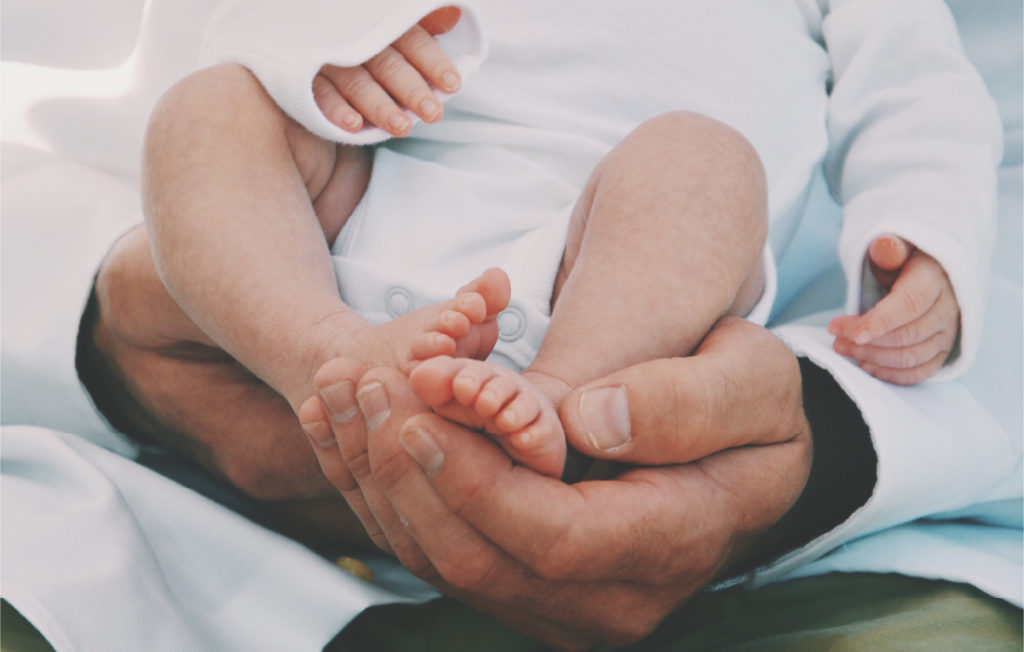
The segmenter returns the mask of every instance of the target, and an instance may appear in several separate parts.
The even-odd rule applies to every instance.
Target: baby
[[[564,396],[583,383],[640,362],[689,354],[698,348],[705,333],[724,315],[746,315],[757,304],[764,286],[763,254],[767,229],[767,193],[763,168],[755,150],[738,132],[710,118],[690,113],[665,114],[637,126],[594,170],[570,217],[564,254],[554,280],[550,325],[532,363],[520,374],[485,360],[498,340],[497,316],[508,306],[512,289],[504,271],[489,269],[444,302],[409,312],[392,321],[372,326],[340,300],[325,244],[333,241],[365,192],[373,168],[368,152],[323,142],[288,119],[242,67],[224,66],[201,71],[170,91],[155,111],[148,134],[144,186],[145,210],[161,275],[171,294],[207,335],[286,398],[306,425],[325,420],[319,400],[309,398],[312,378],[318,366],[335,357],[355,358],[368,366],[391,365],[408,374],[416,396],[441,415],[491,434],[515,461],[556,478],[562,474],[567,452],[557,409]],[[891,294],[864,315],[837,318],[830,326],[839,352],[854,358],[871,374],[898,383],[917,383],[937,371],[952,350],[958,330],[958,307],[947,277],[937,262],[899,238],[882,237],[870,246],[871,266]],[[348,68],[325,67],[313,83],[319,106],[329,120],[351,132],[370,122],[398,137],[408,135],[412,123],[401,109],[408,107],[428,123],[440,120],[443,112],[429,85],[454,93],[460,83],[456,71],[432,38],[458,19],[444,9],[428,17],[363,66]]]

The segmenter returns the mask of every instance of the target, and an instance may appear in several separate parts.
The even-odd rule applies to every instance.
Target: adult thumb
[[[691,357],[653,360],[630,367],[576,389],[561,405],[560,414],[570,445],[589,457],[646,465],[686,463],[729,448],[751,444],[764,444],[790,440],[801,433],[804,425],[799,367],[793,354],[772,333],[743,319],[723,319]]]

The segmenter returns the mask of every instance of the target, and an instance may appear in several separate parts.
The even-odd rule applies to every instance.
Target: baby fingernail
[[[319,396],[327,408],[331,420],[337,423],[346,423],[356,416],[358,412],[354,384],[350,381],[342,381],[318,390]]]
[[[364,416],[368,430],[373,430],[389,417],[390,411],[389,397],[383,385],[378,382],[372,382],[359,390],[356,396],[360,408]]]
[[[580,397],[579,408],[586,435],[593,447],[598,450],[609,451],[627,444],[631,439],[631,426],[626,388],[622,386],[613,386],[585,390]]]
[[[388,119],[388,125],[393,132],[403,132],[410,124],[408,117],[403,113],[396,112],[391,114]]]
[[[461,81],[460,76],[454,71],[450,70],[443,73],[441,80],[444,90],[448,92],[455,92],[460,87]]]
[[[441,112],[441,106],[437,101],[431,98],[426,98],[420,104],[420,114],[427,119],[433,119]]]
[[[435,476],[440,470],[444,461],[444,454],[430,435],[425,431],[419,428],[411,428],[399,434],[399,443],[406,451],[424,470],[430,476]]]
[[[342,118],[342,123],[343,127],[351,131],[358,130],[361,126],[362,122],[360,116],[353,112],[346,112]]]

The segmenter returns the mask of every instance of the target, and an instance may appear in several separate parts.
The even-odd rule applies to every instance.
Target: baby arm
[[[865,371],[880,379],[903,385],[919,383],[935,374],[943,365],[953,351],[958,337],[960,309],[947,274],[935,259],[914,247],[904,239],[887,235],[874,239],[868,250],[869,264],[873,274],[888,294],[863,315],[846,315],[835,318],[829,325],[829,332],[836,337],[834,348],[839,353],[856,360]]]
[[[444,7],[429,14],[389,46],[362,65],[353,67],[323,66],[313,80],[313,93],[319,108],[330,121],[349,132],[359,131],[367,121],[397,137],[407,136],[413,123],[402,109],[406,107],[428,123],[439,121],[444,111],[429,85],[433,85],[447,93],[455,93],[462,83],[453,63],[432,37],[450,31],[460,18],[460,9],[453,7]]]

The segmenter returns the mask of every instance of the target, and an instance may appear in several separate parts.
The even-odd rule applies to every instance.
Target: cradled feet
[[[407,373],[420,361],[439,355],[459,357],[487,358],[498,339],[497,315],[507,307],[510,297],[510,285],[507,273],[493,267],[459,290],[454,297],[443,302],[414,310],[388,322],[377,325],[363,323],[360,327],[331,328],[329,322],[321,327],[328,333],[323,337],[314,370],[329,360],[336,358],[351,358],[361,361],[369,367],[388,366]]]
[[[497,315],[508,306],[510,298],[510,283],[507,275],[503,270],[491,268],[459,290],[453,298],[443,303],[421,309],[390,322],[398,326],[405,326],[402,321],[419,321],[420,332],[414,333],[410,343],[408,362],[413,363],[441,355],[485,359],[493,349],[498,337]],[[407,365],[399,364],[400,370],[407,371]]]
[[[460,289],[453,298],[441,303],[417,309],[388,322],[377,325],[363,324],[358,327],[335,327],[330,321],[319,325],[328,333],[322,338],[314,364],[314,374],[328,362],[337,359],[348,359],[359,362],[365,368],[388,366],[407,374],[421,361],[440,356],[486,358],[493,349],[498,337],[497,315],[508,306],[511,292],[507,273],[493,267]],[[304,423],[321,421],[325,417],[317,399],[306,395],[293,403]]]
[[[513,459],[539,472],[560,478],[566,458],[565,437],[551,393],[563,394],[561,388],[539,386],[551,384],[541,376],[531,377],[529,373],[519,374],[501,366],[473,359],[439,356],[422,362],[413,369],[409,376],[411,388],[418,398],[440,415],[474,429],[481,429],[492,435]]]

